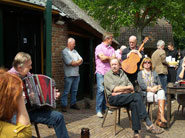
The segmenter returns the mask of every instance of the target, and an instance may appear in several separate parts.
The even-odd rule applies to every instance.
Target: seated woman
[[[177,72],[176,81],[183,80],[185,79],[185,73],[184,75],[185,69],[185,56],[180,62],[180,64],[177,70]]]
[[[182,60],[181,60],[178,68],[177,71],[176,81],[182,81],[183,80],[184,82],[185,78],[185,58],[184,56]],[[184,98],[185,100],[185,94],[178,94],[177,97],[177,101],[179,104],[179,108],[181,104],[183,106],[182,111],[183,111],[184,106],[185,108],[185,103]]]
[[[0,138],[2,137],[2,138],[6,137],[7,138],[30,138],[32,137],[31,126],[29,118],[24,102],[24,98],[22,95],[22,80],[18,77],[7,72],[3,69],[0,69]],[[17,116],[16,125],[9,123],[12,118],[15,113]]]
[[[158,113],[157,117],[156,124],[161,127],[166,127],[166,123],[167,121],[164,116],[165,100],[165,93],[163,89],[161,89],[161,83],[159,77],[155,71],[152,71],[152,66],[151,59],[147,57],[145,58],[144,58],[140,65],[140,72],[138,72],[137,80],[141,89],[141,92],[145,93],[147,102],[158,102]]]

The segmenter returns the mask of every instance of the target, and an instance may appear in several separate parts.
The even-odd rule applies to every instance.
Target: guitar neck
[[[139,50],[138,51],[140,52],[144,45],[144,41],[140,46]]]
[[[144,37],[146,38],[144,39],[142,45],[141,43],[140,47],[138,51],[140,52],[144,45],[149,39],[148,37]]]

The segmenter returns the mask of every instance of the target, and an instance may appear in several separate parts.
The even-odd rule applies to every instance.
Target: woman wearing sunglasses
[[[140,65],[140,72],[138,72],[137,80],[141,89],[141,91],[146,100],[146,102],[158,102],[158,113],[156,123],[159,127],[166,127],[166,123],[167,121],[164,116],[165,102],[165,93],[163,89],[161,87],[161,83],[159,77],[155,71],[152,71],[152,66],[151,59],[147,57],[145,58],[144,58]]]

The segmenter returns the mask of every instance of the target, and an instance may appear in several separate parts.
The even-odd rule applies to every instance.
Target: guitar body
[[[121,67],[122,65],[122,69],[126,72],[130,74],[134,74],[137,70],[137,64],[140,60],[140,56],[139,58],[138,54],[134,53],[131,53],[128,58],[123,61]]]

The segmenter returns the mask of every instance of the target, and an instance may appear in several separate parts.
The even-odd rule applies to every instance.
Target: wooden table
[[[167,87],[167,104],[168,102],[167,109],[167,126],[169,129],[171,117],[171,95],[174,94],[185,94],[185,87]]]

